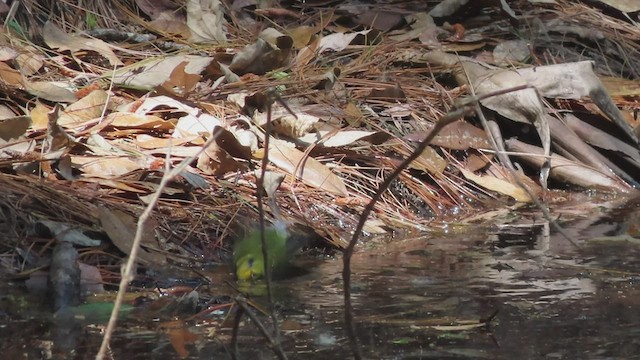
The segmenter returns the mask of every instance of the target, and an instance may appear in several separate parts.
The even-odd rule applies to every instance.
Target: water
[[[535,212],[496,217],[473,224],[448,226],[447,231],[435,231],[425,236],[371,242],[353,258],[353,292],[354,312],[363,354],[373,359],[640,359],[640,255],[639,208],[632,204],[612,212],[594,208],[587,215],[569,216],[570,210],[565,209],[563,225],[580,249],[553,231]],[[341,359],[350,357],[349,345],[343,331],[342,262],[338,259],[316,262],[308,274],[277,283],[274,290],[281,322],[283,348],[290,359]],[[204,318],[168,323],[167,317],[143,312],[133,319],[123,321],[112,344],[113,358],[168,359],[227,359],[233,322],[223,309]],[[0,345],[11,358],[47,358],[47,350],[56,332],[52,322],[37,314],[19,319],[8,309],[1,318]],[[239,359],[275,359],[264,337],[245,317],[239,331]],[[102,325],[84,324],[74,334],[75,346],[72,358],[93,358],[99,345]],[[215,284],[200,290],[204,298],[221,296],[228,291]],[[259,314],[259,320],[268,326],[269,318]],[[265,304],[265,298],[255,298],[256,304]],[[184,320],[188,316],[172,316]]]

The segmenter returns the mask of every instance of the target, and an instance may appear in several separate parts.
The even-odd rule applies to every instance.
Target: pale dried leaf
[[[25,80],[24,85],[25,90],[32,95],[52,102],[69,103],[75,102],[77,99],[74,93],[63,86],[60,86],[52,82],[39,81],[33,82],[29,82]]]
[[[272,141],[269,153],[269,160],[282,169],[300,179],[307,184],[340,196],[348,196],[348,191],[345,184],[341,178],[331,172],[329,168],[313,158],[307,156],[302,152],[280,141]]]
[[[339,51],[343,50],[359,35],[364,35],[368,34],[370,30],[364,30],[359,32],[343,33],[334,33],[326,36],[321,39],[317,50],[320,55],[323,52],[328,50]]]
[[[30,52],[26,53],[22,53],[16,58],[16,62],[18,63],[21,73],[26,76],[29,76],[34,74],[40,70],[44,64],[44,60],[43,56],[34,52]]]
[[[223,43],[227,41],[224,29],[224,13],[223,8],[219,0],[187,0],[186,6],[187,10],[187,26],[189,27],[191,34],[190,40],[194,42],[210,42]]]
[[[140,128],[147,129],[160,129],[169,130],[174,128],[175,126],[171,121],[165,120],[157,116],[125,112],[116,112],[108,115],[104,121],[108,121],[113,127]]]
[[[67,34],[56,26],[50,21],[48,21],[44,24],[42,34],[47,45],[53,49],[58,49],[62,51],[67,50],[71,51],[72,54],[79,51],[85,50],[94,51],[108,59],[112,66],[122,65],[122,63],[108,44],[99,39],[81,37]]]
[[[23,84],[23,78],[21,73],[4,62],[0,62],[0,81],[1,81],[8,86],[17,88],[22,89],[24,85]]]
[[[114,83],[146,89],[152,89],[170,80],[172,75],[177,67],[181,66],[181,71],[187,75],[199,75],[213,60],[213,58],[193,55],[180,54],[162,58],[162,57],[142,61],[117,70],[113,79]]]
[[[269,197],[273,197],[284,179],[285,175],[281,173],[272,171],[266,171],[262,180],[262,187],[264,188],[265,192]],[[256,178],[259,178],[261,170],[256,170]]]
[[[312,132],[304,136],[298,137],[298,140],[310,144],[315,143],[327,147],[339,147],[349,145],[356,141],[365,139],[370,136],[376,135],[381,132],[354,130],[344,130],[336,132],[324,131]]]
[[[85,176],[89,176],[103,178],[107,179],[112,178],[116,178],[136,170],[147,168],[138,159],[126,157],[114,157],[102,156],[98,157],[86,156],[72,156],[72,161],[82,172],[83,170]]]
[[[47,128],[48,124],[48,118],[47,114],[52,110],[38,100],[36,100],[35,105],[30,111],[30,115],[32,119],[32,130],[43,130]]]

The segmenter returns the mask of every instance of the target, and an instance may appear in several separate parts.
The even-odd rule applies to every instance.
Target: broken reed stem
[[[164,189],[170,181],[178,175],[182,171],[213,143],[218,135],[210,137],[197,153],[190,157],[183,160],[174,169],[169,169],[170,163],[170,152],[167,152],[165,172],[156,191],[152,195],[149,203],[141,215],[137,223],[136,231],[128,259],[123,271],[113,309],[107,325],[99,351],[96,356],[96,360],[103,360],[110,342],[111,337],[115,328],[118,316],[119,310],[123,301],[129,282],[133,280],[135,274],[133,274],[139,250],[145,223],[155,208]]]

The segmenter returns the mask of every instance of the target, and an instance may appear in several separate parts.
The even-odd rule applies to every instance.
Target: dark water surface
[[[353,258],[353,300],[363,354],[369,359],[640,359],[640,210],[635,203],[616,210],[591,209],[586,216],[583,211],[567,209],[560,219],[579,249],[550,229],[539,215],[506,214],[473,224],[441,226],[424,237],[384,240],[365,245]],[[338,258],[317,263],[308,274],[277,283],[275,293],[281,320],[283,346],[290,359],[341,359],[350,357],[348,340],[344,337],[341,262]],[[183,357],[191,359],[228,359],[231,318],[222,326],[225,310],[196,321],[188,321],[185,334],[192,334],[194,339],[183,339],[184,350],[174,334],[149,316],[147,320],[123,321],[113,341],[111,354],[114,359],[177,359]],[[56,357],[46,352],[56,342],[73,341],[74,352],[59,358],[93,358],[100,343],[102,324],[86,324],[72,331],[53,323],[41,314],[17,317],[8,304],[11,291],[19,285],[2,285],[4,307],[0,315],[0,346],[6,359],[35,359]],[[239,331],[240,359],[275,359],[262,334],[246,318]],[[211,286],[206,296],[215,296],[216,288]],[[261,314],[260,319],[267,325],[270,320]],[[265,299],[256,298],[258,305]],[[477,323],[492,318],[486,324]]]

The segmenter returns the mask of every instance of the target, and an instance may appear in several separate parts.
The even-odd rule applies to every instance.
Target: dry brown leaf
[[[232,157],[215,142],[212,142],[206,150],[199,155],[197,163],[197,167],[205,173],[209,175],[219,176],[231,172],[233,172],[245,169],[245,165],[237,161]]]
[[[321,37],[316,37],[309,45],[302,48],[300,50],[293,61],[294,65],[299,68],[306,65],[316,56],[316,52],[319,46],[321,41]]]
[[[26,130],[31,126],[31,118],[28,116],[15,116],[13,117],[4,119],[0,119],[0,144],[2,144],[21,137],[25,134]]]
[[[137,221],[134,217],[127,213],[117,209],[113,210],[103,207],[97,207],[101,225],[103,229],[117,248],[125,254],[130,255],[132,248],[132,243],[136,233]],[[157,250],[158,243],[155,238],[155,229],[157,225],[153,219],[149,219],[146,223],[142,233],[141,247],[138,252],[138,259],[142,264],[163,265],[167,262],[166,256]],[[156,250],[148,249],[145,246],[151,246],[156,248]]]
[[[406,41],[418,38],[422,44],[434,47],[440,47],[440,41],[438,40],[438,36],[446,31],[436,25],[432,17],[426,13],[418,13],[412,14],[406,17],[407,23],[411,25],[411,30],[395,35],[389,36],[396,41]]]
[[[185,69],[188,64],[187,62],[183,62],[174,68],[168,80],[160,85],[162,88],[171,94],[178,96],[185,97],[193,91],[198,82],[201,78],[201,75],[188,73]]]
[[[163,12],[153,19],[150,23],[151,28],[160,33],[166,33],[179,36],[186,39],[191,37],[191,32],[189,28],[186,23],[186,17],[172,10]]]
[[[302,49],[304,47],[308,45],[313,35],[318,32],[317,27],[305,26],[301,26],[294,28],[287,31],[289,35],[293,40],[293,46],[298,49]]]
[[[5,63],[0,61],[0,80],[5,84],[11,87],[14,87],[22,89],[23,87],[23,79],[21,74],[19,70],[14,69]]]

